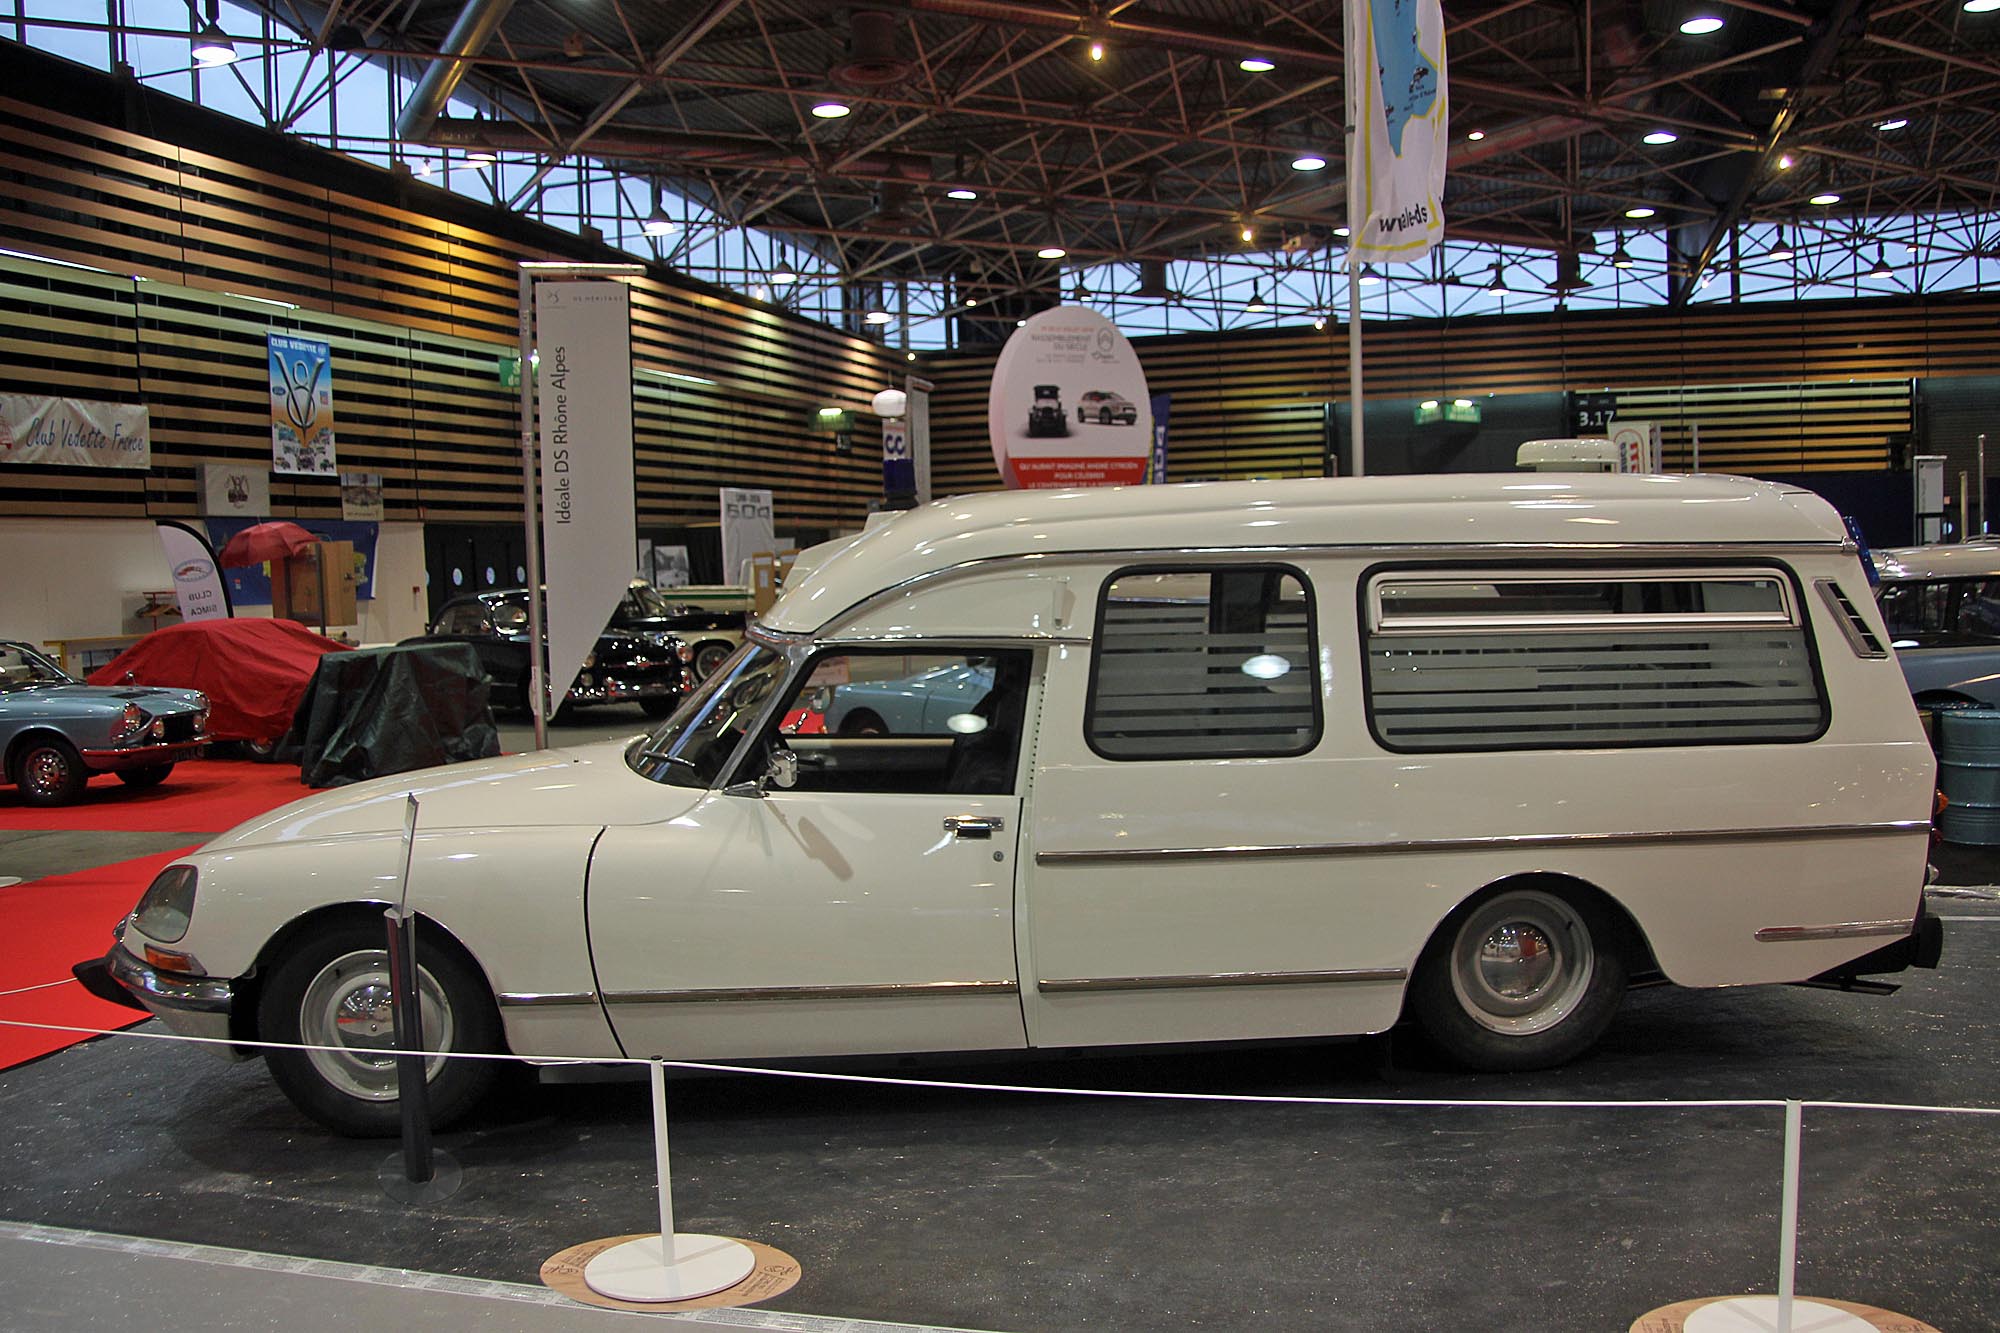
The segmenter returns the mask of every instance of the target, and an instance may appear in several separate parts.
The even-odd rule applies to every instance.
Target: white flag
[[[1350,220],[1352,253],[1359,262],[1409,262],[1423,257],[1443,238],[1441,204],[1449,141],[1444,27],[1439,0],[1345,0],[1348,118],[1356,128],[1347,165],[1355,207]]]

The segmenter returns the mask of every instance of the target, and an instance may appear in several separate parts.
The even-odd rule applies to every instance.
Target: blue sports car
[[[0,779],[17,787],[27,803],[58,806],[76,799],[94,774],[115,772],[126,785],[145,789],[164,781],[178,761],[196,755],[207,742],[208,701],[200,691],[146,686],[88,686],[71,679],[44,655],[22,643],[0,640]]]

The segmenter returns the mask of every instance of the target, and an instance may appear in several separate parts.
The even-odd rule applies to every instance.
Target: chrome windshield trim
[[[810,1001],[885,998],[952,997],[971,995],[1010,995],[1019,993],[1018,982],[996,981],[950,981],[838,985],[714,988],[675,990],[607,992],[604,997],[606,1005],[668,1003]]]
[[[1037,989],[1046,994],[1082,993],[1170,989],[1197,989],[1243,986],[1302,985],[1351,983],[1387,983],[1407,981],[1408,969],[1392,968],[1306,971],[1242,972],[1174,975],[1045,979],[1036,982]]]
[[[580,992],[538,993],[507,993],[497,996],[498,1002],[502,1007],[532,1007],[555,1006],[592,1005],[597,1003],[596,992]]]
[[[1819,925],[1766,927],[1756,931],[1754,937],[1759,942],[1800,942],[1888,936],[1902,937],[1911,934],[1913,923],[1909,920],[1835,923]]]
[[[1844,838],[1927,834],[1930,826],[1924,819],[1855,824],[1741,829],[1679,830],[1640,832],[1512,835],[1467,838],[1275,845],[1242,845],[1199,847],[1130,848],[1037,851],[1035,864],[1051,866],[1116,862],[1283,858],[1333,856],[1399,855],[1551,847],[1603,847],[1674,843],[1715,843],[1780,841],[1827,837]]]

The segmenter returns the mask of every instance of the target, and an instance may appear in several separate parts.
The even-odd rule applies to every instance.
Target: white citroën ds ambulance
[[[421,800],[408,899],[424,916],[422,991],[433,1045],[543,1057],[761,1058],[1379,1033],[1408,1015],[1447,1053],[1478,1069],[1524,1069],[1570,1059],[1598,1039],[1634,978],[1698,987],[1856,978],[1936,962],[1941,936],[1922,906],[1934,763],[1854,550],[1835,512],[1809,492],[1729,477],[1522,474],[1233,483],[965,496],[902,514],[804,554],[782,597],[740,651],[652,735],[387,778],[310,797],[231,831],[161,874],[104,962],[124,989],[185,1032],[332,1047],[269,1056],[278,1082],[307,1112],[346,1132],[388,1131],[396,1121],[380,914],[401,876],[404,793]],[[493,1061],[438,1061],[431,1077],[439,1117],[460,1113],[493,1078]]]

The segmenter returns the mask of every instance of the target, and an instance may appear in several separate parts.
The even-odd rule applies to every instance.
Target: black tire
[[[118,771],[117,776],[125,784],[136,789],[145,789],[160,785],[173,771],[175,764],[170,762],[146,767]]]
[[[882,736],[888,734],[888,729],[883,719],[873,712],[865,709],[861,709],[849,714],[841,723],[838,729],[838,734],[844,736]]]
[[[70,803],[79,797],[87,784],[89,773],[75,748],[59,736],[48,735],[29,738],[15,753],[12,777],[25,802],[38,806],[54,806]]]
[[[1443,923],[1422,953],[1409,994],[1409,1008],[1431,1040],[1454,1061],[1476,1070],[1520,1071],[1558,1066],[1585,1052],[1598,1040],[1615,1014],[1626,988],[1627,968],[1618,936],[1603,905],[1583,895],[1569,896],[1541,887],[1524,885],[1500,889],[1464,904]]]
[[[647,698],[640,701],[641,708],[647,717],[655,719],[664,719],[677,709],[681,701],[678,697],[663,697],[659,698]]]
[[[351,1047],[358,1053],[267,1051],[267,1064],[276,1083],[301,1111],[336,1133],[358,1138],[396,1135],[400,1125],[394,1058],[373,1054],[392,1047],[384,926],[380,915],[322,926],[305,935],[273,969],[258,1004],[258,1038],[270,1042]],[[504,1049],[497,1009],[484,979],[456,948],[431,931],[421,931],[417,953],[426,1049],[493,1053]],[[432,1127],[442,1129],[469,1111],[493,1087],[504,1063],[490,1060],[434,1060],[427,1071]]]
[[[1113,421],[1113,412],[1108,408],[1102,408],[1099,414],[1099,424],[1104,425],[1110,425]]]
[[[735,652],[737,645],[724,641],[706,641],[696,646],[691,663],[695,681],[705,680]]]

